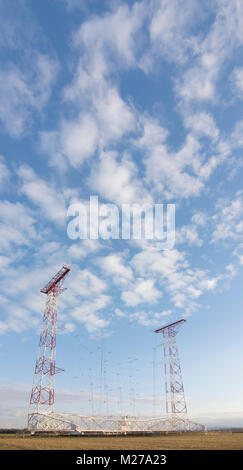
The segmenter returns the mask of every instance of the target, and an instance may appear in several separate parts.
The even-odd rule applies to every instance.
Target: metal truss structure
[[[56,336],[57,314],[57,298],[65,289],[62,288],[63,283],[70,270],[70,267],[63,265],[61,269],[48,283],[41,291],[47,295],[45,308],[42,323],[42,327],[40,336],[38,353],[34,373],[34,377],[30,400],[30,403],[28,417],[28,427],[31,420],[33,415],[38,415],[39,412],[52,412],[55,399],[55,375],[63,370],[56,366]]]
[[[165,386],[166,408],[166,413],[169,414],[171,413],[173,417],[179,416],[187,420],[187,409],[184,391],[179,355],[176,340],[176,336],[181,326],[186,320],[182,319],[178,321],[156,330],[155,333],[162,333],[162,341],[164,356],[164,366]]]
[[[167,416],[156,418],[140,418],[133,416],[88,416],[58,412],[53,409],[55,398],[55,374],[62,370],[56,366],[56,335],[57,313],[57,298],[63,291],[62,285],[71,268],[64,265],[61,269],[41,291],[47,296],[40,337],[38,354],[36,362],[28,416],[28,428],[32,433],[39,432],[63,432],[84,434],[88,433],[109,434],[149,433],[166,432],[204,431],[205,427],[188,419],[179,359],[175,338],[179,328],[185,320],[181,320],[155,331],[163,334],[163,342],[165,365],[165,376],[166,406]],[[170,396],[168,386],[168,372],[170,379]]]
[[[156,418],[151,419],[147,418],[139,418],[126,416],[122,417],[116,416],[85,416],[77,414],[72,414],[53,412],[41,412],[31,414],[29,418],[29,430],[33,433],[37,431],[56,432],[65,432],[85,434],[87,433],[112,434],[146,433],[167,432],[183,432],[196,431],[201,432],[205,430],[204,426],[187,419],[178,417]]]

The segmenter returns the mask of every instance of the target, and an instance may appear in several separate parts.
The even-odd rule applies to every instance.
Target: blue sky
[[[45,297],[40,290],[65,262],[72,270],[59,303],[57,365],[66,369],[56,380],[56,409],[81,413],[125,411],[147,414],[164,412],[163,385],[161,377],[161,351],[157,348],[160,338],[153,333],[154,329],[183,317],[188,319],[178,337],[188,409],[191,417],[212,425],[243,425],[242,324],[243,207],[242,176],[243,119],[242,112],[243,86],[243,6],[240,1],[150,0],[123,2],[111,1],[45,0],[41,2],[22,0],[0,1],[1,30],[0,37],[1,60],[0,75],[0,165],[1,265],[0,294],[1,426],[25,426]],[[100,202],[117,204],[172,203],[176,205],[176,244],[172,250],[158,251],[151,242],[144,240],[70,240],[67,235],[67,209],[72,202],[88,203],[90,195],[98,195]],[[153,367],[157,378],[153,387]]]

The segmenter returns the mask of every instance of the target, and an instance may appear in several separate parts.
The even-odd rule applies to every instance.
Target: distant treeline
[[[9,429],[9,428],[6,429],[2,428],[4,429],[0,429],[0,434],[13,434],[24,432],[28,432],[28,429],[26,428],[22,429],[18,428],[13,428]]]

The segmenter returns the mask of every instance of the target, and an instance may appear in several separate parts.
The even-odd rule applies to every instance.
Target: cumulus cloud
[[[138,201],[142,201],[149,197],[147,192],[143,187],[141,182],[137,176],[137,169],[131,158],[125,154],[119,162],[117,153],[113,152],[101,153],[99,162],[93,166],[89,179],[89,184],[92,189],[97,191],[104,198],[119,205],[127,203],[134,203]]]
[[[231,80],[233,87],[233,91],[236,95],[238,97],[242,99],[243,97],[243,67],[235,67],[231,75]]]
[[[203,112],[199,112],[201,113],[193,114],[189,114],[189,115],[185,117],[185,123],[186,127],[192,129],[193,133],[194,133],[199,136],[206,136],[210,138],[214,141],[218,140],[219,134],[219,130],[218,130],[213,118],[209,113]]]
[[[0,15],[3,20],[0,36],[0,47],[3,59],[2,60],[0,75],[0,118],[1,128],[9,135],[13,138],[19,139],[28,134],[31,130],[32,126],[36,119],[43,115],[43,111],[48,102],[59,71],[59,64],[54,51],[50,43],[47,45],[47,39],[36,19],[25,1],[21,3],[14,1],[7,5],[4,1],[0,5]]]
[[[242,34],[242,24],[240,15],[242,7],[238,2],[230,2],[224,1],[218,3],[218,8],[215,14],[215,19],[212,24],[209,32],[201,43],[197,49],[197,53],[194,64],[188,69],[183,76],[182,80],[177,80],[177,92],[184,102],[200,102],[215,101],[217,97],[216,83],[223,63],[230,58],[233,47],[242,44],[243,37]]]
[[[5,162],[4,156],[0,155],[0,190],[1,190],[5,189],[8,182],[10,178],[10,172]]]
[[[230,201],[222,199],[218,201],[216,209],[217,209],[216,213],[212,217],[214,223],[214,227],[211,240],[214,243],[221,241],[226,241],[233,240],[238,241],[242,240],[243,234],[243,203],[242,196],[241,192],[236,195],[234,199]]]
[[[28,129],[33,118],[33,113],[41,111],[48,100],[50,95],[52,86],[57,74],[57,62],[44,54],[38,54],[31,68],[25,72],[14,64],[10,64],[6,67],[1,69],[0,76],[0,119],[6,131],[13,137],[18,138]]]
[[[235,123],[234,127],[229,140],[230,140],[230,144],[232,147],[233,148],[241,148],[243,145],[243,120],[239,120],[239,121]]]
[[[43,131],[40,136],[41,146],[44,152],[49,154],[51,160],[63,166],[63,156],[72,166],[79,166],[88,158],[95,154],[97,149],[101,150],[117,141],[134,130],[136,126],[136,118],[134,108],[123,99],[118,86],[112,78],[114,73],[121,68],[133,66],[135,59],[136,42],[134,37],[142,24],[144,15],[142,4],[136,3],[130,8],[126,5],[121,5],[112,12],[108,12],[102,17],[95,16],[83,23],[73,36],[73,43],[77,56],[76,68],[71,85],[67,85],[63,94],[65,103],[72,104],[77,111],[75,118],[67,119],[64,115],[58,128],[52,131]]]
[[[73,265],[73,281],[67,294],[61,301],[67,331],[73,331],[75,322],[80,322],[90,331],[103,330],[109,323],[106,311],[118,297],[129,310],[134,321],[147,325],[163,318],[170,310],[152,312],[151,306],[167,294],[174,307],[190,312],[196,308],[197,300],[207,291],[215,291],[225,275],[198,268],[185,249],[202,247],[209,232],[213,243],[220,243],[227,240],[240,241],[242,232],[240,196],[224,207],[217,207],[218,212],[212,216],[203,212],[199,197],[211,188],[207,185],[214,171],[227,159],[232,162],[231,150],[242,145],[242,124],[240,120],[234,127],[230,138],[222,137],[219,118],[212,105],[219,103],[218,79],[234,48],[243,43],[240,2],[206,2],[208,9],[196,0],[190,0],[186,6],[182,0],[164,1],[145,0],[131,4],[117,4],[99,14],[88,16],[73,30],[70,45],[69,77],[61,91],[61,109],[54,126],[39,126],[38,132],[41,151],[47,154],[52,168],[52,174],[41,176],[29,166],[21,165],[17,171],[19,195],[24,198],[24,203],[1,202],[1,207],[4,218],[1,234],[3,251],[17,246],[20,251],[31,245],[35,266],[25,280],[29,287],[33,275],[37,276],[33,288],[47,276],[39,259],[48,258],[48,270],[57,265],[64,255]],[[102,199],[116,204],[139,203],[176,199],[180,204],[184,198],[188,208],[194,197],[198,197],[199,211],[190,216],[177,227],[177,248],[164,253],[155,251],[149,243],[138,241],[130,245],[131,252],[94,240],[84,240],[81,244],[65,245],[65,240],[53,239],[53,225],[60,231],[65,225],[67,204],[89,190],[100,195]],[[1,69],[2,96],[0,114],[4,129],[14,138],[23,136],[36,115],[42,112],[49,100],[59,67],[54,53],[46,54],[38,47],[34,50],[30,47],[30,59],[23,68],[23,61],[9,62]],[[131,97],[125,93],[128,77],[133,83],[133,72],[138,70],[146,81],[162,67],[161,91],[170,66],[176,71],[176,80],[171,79],[171,86],[174,96],[173,118],[156,114],[151,92],[151,108],[143,111],[144,101],[137,108]],[[15,281],[16,292],[25,292],[25,300],[15,318],[8,304],[10,322],[3,328],[21,329],[20,317],[26,318],[22,325],[30,325],[29,312],[37,313],[38,296],[28,295],[25,287],[11,269],[6,282],[2,284],[6,296],[13,294],[11,283]],[[230,81],[235,93],[241,94],[241,67],[234,66]],[[43,246],[33,246],[33,239],[44,240],[36,227],[36,218],[48,223]],[[13,254],[2,251],[0,263],[4,269],[15,260]],[[9,177],[9,171],[3,157],[0,163],[3,186]],[[92,269],[88,266],[80,270],[85,256],[90,255]],[[174,117],[179,120],[179,131],[175,137],[173,133]],[[70,10],[78,5],[76,0],[64,0]],[[93,258],[104,245],[107,251],[104,257]],[[115,305],[114,310],[118,318],[128,315]],[[62,184],[58,186],[55,172],[57,168],[62,171],[60,175]],[[79,174],[82,188],[73,189]],[[65,312],[70,305],[72,309],[71,320]],[[72,176],[71,187],[66,186],[70,171]],[[37,274],[37,263],[41,264],[41,278]],[[165,107],[168,101],[157,94]],[[7,40],[14,46],[12,33]],[[144,302],[148,307],[148,313],[144,311]],[[134,312],[140,304],[143,310]],[[150,98],[149,90],[145,99]]]
[[[147,302],[151,304],[155,303],[163,294],[154,286],[155,282],[151,279],[138,279],[135,284],[132,284],[129,286],[129,290],[124,290],[121,296],[126,305],[131,306],[136,306],[141,303]]]
[[[94,299],[87,301],[83,302],[82,305],[78,306],[72,310],[71,314],[73,318],[79,322],[83,323],[89,332],[95,332],[99,331],[108,326],[109,322],[106,318],[100,316],[100,312],[108,305],[110,301],[110,297],[106,295],[98,295]]]
[[[79,260],[83,258],[87,255],[91,253],[93,253],[102,249],[102,245],[100,244],[98,240],[92,240],[86,239],[88,240],[82,240],[79,244],[75,244],[71,245],[68,249],[68,253],[72,260],[77,262]]]
[[[186,312],[191,313],[196,307],[195,300],[208,290],[214,290],[217,286],[221,276],[210,276],[207,270],[203,269],[194,268],[190,265],[185,252],[181,252],[176,249],[158,253],[156,250],[143,250],[136,254],[131,260],[131,264],[137,273],[144,276],[149,276],[157,280],[161,287],[162,291],[166,291],[174,305],[179,308],[184,308]]]
[[[73,166],[81,165],[84,160],[92,155],[95,151],[97,146],[98,140],[98,134],[97,127],[95,121],[91,116],[87,115],[82,115],[75,121],[63,121],[60,133],[61,140],[60,145],[60,152],[66,156],[66,157]]]
[[[125,259],[123,254],[115,253],[98,259],[98,263],[104,273],[108,276],[112,276],[115,283],[120,284],[126,284],[130,282],[133,278],[133,272],[131,267],[126,265]]]
[[[155,1],[148,2],[151,9],[151,20],[149,24],[149,28],[150,46],[147,51],[143,54],[140,61],[140,65],[146,73],[152,72],[156,62],[161,56],[165,57],[169,61],[180,63],[184,63],[191,54],[192,56],[197,47],[197,39],[193,33],[195,22],[197,23],[199,14],[205,15],[203,5],[194,0],[189,0],[186,5],[182,0],[175,0],[173,1],[167,0],[163,2]]]
[[[20,181],[20,189],[22,193],[26,196],[33,205],[39,207],[42,214],[47,220],[51,220],[57,223],[64,223],[66,216],[66,207],[64,193],[58,190],[55,183],[52,184],[37,176],[34,171],[31,167],[21,165],[17,171]]]
[[[107,286],[105,282],[101,279],[99,279],[96,275],[85,269],[86,270],[79,271],[75,277],[75,278],[72,283],[71,289],[77,294],[81,296],[87,296],[87,292],[90,297],[100,294],[105,290],[107,290]]]
[[[138,323],[146,327],[154,327],[158,326],[161,327],[165,325],[169,322],[167,317],[171,315],[172,311],[170,310],[160,311],[162,312],[146,311],[140,310],[133,313],[129,316],[129,321]]]
[[[15,250],[18,247],[26,247],[31,245],[31,243],[39,237],[36,228],[36,220],[28,207],[18,202],[14,203],[4,200],[0,202],[0,239],[1,237],[0,248],[2,254],[10,256],[9,261],[11,262],[17,258],[18,256]]]
[[[135,143],[144,153],[144,163],[146,167],[146,174],[147,182],[154,185],[158,192],[162,193],[167,198],[180,197],[197,196],[203,187],[203,179],[198,176],[203,167],[200,152],[200,143],[195,137],[189,134],[186,139],[185,143],[178,152],[171,151],[166,144],[165,139],[167,134],[162,127],[160,130],[158,123],[150,122],[146,119],[144,125],[143,135]],[[187,172],[189,165],[194,174]]]

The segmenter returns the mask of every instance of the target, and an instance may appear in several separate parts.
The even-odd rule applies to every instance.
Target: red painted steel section
[[[40,292],[47,294],[51,290],[57,285],[59,284],[61,280],[65,278],[71,269],[71,268],[65,265],[63,265],[61,269],[58,272],[48,283],[44,288],[42,288]]]
[[[40,292],[47,294],[46,305],[43,316],[41,334],[40,332],[39,348],[34,373],[34,378],[30,401],[30,412],[37,411],[41,404],[41,409],[49,410],[54,405],[55,395],[55,388],[54,375],[64,370],[56,367],[56,336],[57,314],[57,298],[65,289],[62,288],[63,283],[71,268],[65,265],[63,265],[61,269]]]

